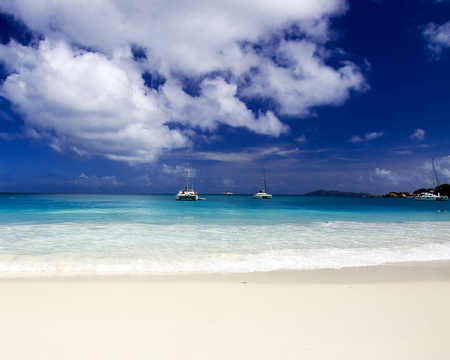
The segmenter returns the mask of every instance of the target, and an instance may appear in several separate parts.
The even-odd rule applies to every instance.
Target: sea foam
[[[426,222],[370,223],[342,221],[333,221],[302,224],[264,225],[253,226],[245,225],[186,225],[182,227],[177,225],[133,224],[120,222],[104,223],[11,224],[1,225],[0,258],[0,273],[4,275],[24,275],[37,274],[41,275],[114,274],[153,274],[269,271],[285,269],[293,270],[348,267],[376,265],[392,262],[441,260],[450,259],[450,244],[448,237],[450,222]]]

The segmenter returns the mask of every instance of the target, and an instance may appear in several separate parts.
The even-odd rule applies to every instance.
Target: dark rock
[[[385,195],[382,196],[384,197],[409,197],[412,195],[408,192],[390,192]]]

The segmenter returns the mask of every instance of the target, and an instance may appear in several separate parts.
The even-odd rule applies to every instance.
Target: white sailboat
[[[262,180],[263,190],[260,190],[252,196],[252,199],[272,199],[272,194],[268,194],[266,188],[266,183],[265,170],[263,165],[262,168]]]
[[[198,194],[194,190],[189,188],[189,139],[187,135],[186,138],[186,185],[184,189],[179,190],[179,192],[175,195],[176,200],[192,200],[190,201],[204,200],[204,198],[199,198]]]
[[[428,201],[433,201],[437,200],[438,196],[432,193],[428,192],[424,192],[414,197],[415,200]]]
[[[414,197],[415,200],[436,201],[448,201],[448,197],[446,196],[441,196],[438,192],[437,196],[435,193],[431,192],[424,192]],[[436,187],[440,186],[440,182],[439,179],[434,163],[434,159],[432,159],[432,186],[433,192]]]
[[[432,163],[433,179],[433,189],[435,189],[435,183],[438,188],[440,185],[439,177],[435,168],[434,161],[434,159],[432,159]],[[448,201],[448,196],[441,196],[439,192],[437,195],[436,201]]]

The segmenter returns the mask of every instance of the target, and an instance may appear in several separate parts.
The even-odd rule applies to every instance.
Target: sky
[[[190,185],[201,194],[222,193],[251,194],[261,188],[261,168],[265,168],[268,192],[275,194],[302,194],[320,189],[384,194],[391,191],[410,191],[431,186],[431,163],[433,158],[441,183],[450,183],[450,0],[189,0],[41,0],[1,0],[0,5],[0,192],[159,193],[175,193],[185,185],[186,136],[190,139]]]

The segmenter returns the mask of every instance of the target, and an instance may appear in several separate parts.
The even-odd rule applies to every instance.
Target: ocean
[[[206,201],[175,201],[175,195],[93,195],[67,194],[5,194],[0,194],[0,276],[109,275],[149,275],[187,273],[243,272],[353,267],[376,265],[395,262],[443,260],[450,259],[450,211],[446,212],[450,202],[419,201],[403,198],[342,197],[276,196],[271,200],[252,200],[249,195],[206,195]]]

